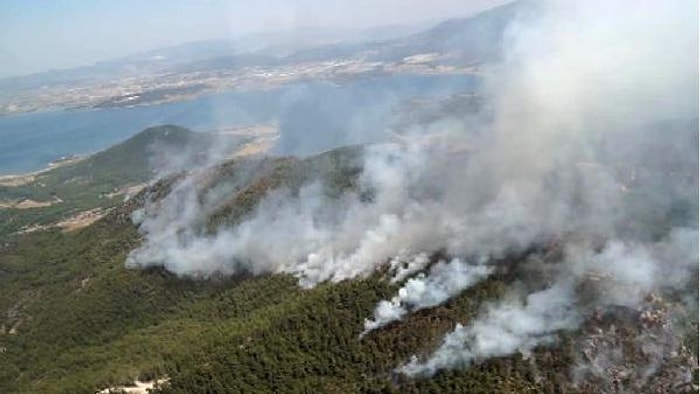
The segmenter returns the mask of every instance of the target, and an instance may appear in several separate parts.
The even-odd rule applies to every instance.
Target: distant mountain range
[[[29,75],[0,79],[0,90],[7,94],[18,91],[58,85],[82,83],[141,75],[170,72],[182,72],[251,66],[266,66],[341,59],[359,59],[382,61],[398,60],[419,54],[438,53],[442,62],[465,64],[487,62],[498,57],[500,44],[508,21],[514,17],[520,8],[520,3],[516,2],[494,8],[473,16],[448,20],[426,29],[425,25],[411,26],[386,26],[361,30],[345,29],[302,28],[289,32],[274,32],[248,35],[234,40],[220,40],[198,41],[146,52],[75,68],[48,71]]]

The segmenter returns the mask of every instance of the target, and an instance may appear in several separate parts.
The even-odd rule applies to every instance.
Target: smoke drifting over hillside
[[[197,181],[184,180],[159,207],[148,208],[139,223],[146,240],[126,260],[129,267],[160,265],[180,275],[207,276],[216,273],[229,274],[244,270],[254,273],[281,272],[296,274],[302,286],[366,276],[390,261],[405,261],[409,267],[397,272],[400,281],[427,269],[427,275],[409,278],[394,301],[380,303],[367,330],[403,317],[412,309],[436,306],[496,269],[536,272],[527,282],[512,288],[507,298],[488,306],[468,324],[457,326],[428,359],[415,358],[398,370],[409,375],[428,375],[445,368],[463,367],[487,358],[525,352],[556,340],[557,331],[574,329],[594,310],[616,305],[640,309],[647,293],[661,289],[681,291],[698,274],[697,184],[697,13],[692,2],[569,2],[528,3],[521,17],[513,22],[504,48],[505,60],[487,73],[484,94],[491,104],[490,125],[451,122],[449,137],[428,142],[424,139],[367,147],[357,188],[336,199],[329,199],[320,182],[309,183],[297,194],[282,190],[269,194],[242,223],[206,234],[197,227],[207,218],[209,199],[198,197]],[[497,260],[552,243],[562,251],[558,257],[524,259],[518,268],[498,265]],[[426,255],[439,250],[458,259],[431,267]],[[593,294],[581,294],[582,284],[597,286]],[[467,266],[466,261],[480,262],[479,268]],[[441,270],[461,272],[457,277]]]
[[[428,276],[422,275],[409,279],[405,285],[398,291],[398,295],[389,302],[385,301],[380,302],[375,312],[374,320],[366,320],[363,335],[373,330],[380,328],[393,321],[399,320],[411,310],[418,310],[433,307],[443,303],[489,275],[493,270],[489,266],[468,264],[456,258],[449,262],[440,261],[432,267]]]
[[[441,346],[429,360],[421,364],[415,356],[409,364],[401,368],[402,372],[410,375],[432,373],[440,369],[461,366],[468,366],[476,360],[509,355],[516,351],[527,354],[536,346],[551,343],[556,340],[555,333],[560,330],[577,328],[580,318],[571,306],[574,301],[573,292],[570,284],[558,284],[553,287],[528,295],[525,301],[509,300],[490,306],[478,320],[467,327],[458,324],[454,331],[445,337]]]

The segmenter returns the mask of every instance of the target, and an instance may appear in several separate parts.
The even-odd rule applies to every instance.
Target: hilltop
[[[208,133],[198,133],[182,127],[170,125],[147,128],[119,144],[79,160],[71,160],[66,164],[24,176],[21,182],[0,184],[0,200],[4,205],[0,210],[0,238],[8,234],[37,226],[47,225],[88,210],[111,208],[120,204],[126,195],[131,194],[157,176],[159,172],[178,171],[182,165],[195,165],[210,159],[197,155],[197,152],[207,152],[213,145],[221,145],[225,148],[233,148],[246,142],[251,138],[243,136],[230,136]],[[178,162],[168,162],[163,154],[156,155],[154,148],[161,152],[178,152]]]

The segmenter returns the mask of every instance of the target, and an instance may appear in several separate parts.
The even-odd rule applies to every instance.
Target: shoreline
[[[0,174],[0,186],[15,187],[26,185],[35,181],[37,177],[51,170],[74,164],[84,160],[93,155],[91,154],[83,154],[81,155],[71,155],[65,156],[53,161],[49,162],[44,168],[37,170],[22,173]]]
[[[105,96],[103,101],[96,103],[87,103],[68,105],[55,104],[43,107],[39,106],[15,111],[0,111],[0,118],[55,112],[86,111],[93,111],[117,109],[126,109],[155,106],[195,100],[205,96],[226,93],[238,92],[243,93],[247,92],[264,91],[281,88],[290,84],[308,81],[309,79],[300,77],[296,79],[277,79],[258,81],[249,81],[237,86],[223,86],[209,85],[205,88],[195,93],[175,95],[131,104],[127,101],[115,103],[111,105],[102,105],[106,102],[123,97],[117,95]],[[377,77],[412,76],[436,77],[443,76],[470,76],[479,77],[483,74],[479,68],[472,66],[465,66],[461,68],[449,69],[410,69],[410,67],[422,65],[409,63],[405,65],[409,69],[400,69],[392,71],[382,71],[378,73],[369,71],[345,75],[343,74],[326,76],[316,79],[310,79],[316,81],[326,81],[340,84],[348,78],[357,79]],[[134,94],[143,95],[162,89],[155,87]]]

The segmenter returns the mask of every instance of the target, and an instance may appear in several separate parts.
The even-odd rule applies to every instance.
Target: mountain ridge
[[[385,271],[376,271],[365,278],[322,284],[311,289],[299,289],[296,278],[288,274],[249,274],[244,271],[200,280],[178,277],[158,267],[142,270],[125,269],[124,261],[129,251],[143,241],[132,221],[135,212],[151,203],[157,204],[186,180],[181,172],[162,179],[119,206],[91,226],[75,232],[43,231],[22,236],[3,246],[0,255],[0,310],[13,312],[0,314],[0,350],[0,388],[7,392],[93,392],[139,380],[168,379],[157,392],[229,391],[414,392],[486,392],[555,391],[567,386],[567,392],[586,392],[607,387],[608,382],[592,380],[582,385],[572,385],[568,369],[576,360],[581,342],[604,335],[634,341],[647,323],[624,311],[605,313],[577,333],[564,334],[558,346],[537,348],[529,358],[516,355],[484,360],[467,369],[441,372],[429,379],[407,378],[394,369],[414,354],[425,354],[457,323],[468,324],[486,303],[501,297],[519,275],[499,273],[439,306],[422,310],[358,340],[363,318],[370,315],[377,301],[390,297],[400,285],[383,279]],[[295,188],[313,178],[326,179],[330,191],[356,187],[352,180],[358,173],[356,158],[364,147],[334,150],[302,160],[287,158],[227,161],[197,174],[206,190],[218,190],[218,182],[235,185],[223,200],[236,201],[242,212],[212,213],[221,216],[210,231],[225,223],[235,223],[276,188]],[[155,129],[136,135],[134,142],[168,131]],[[664,368],[654,384],[667,384],[672,375]],[[508,257],[515,266],[527,259],[527,255]],[[239,195],[247,196],[249,203],[240,205]],[[690,355],[681,352],[675,363]],[[696,323],[688,325],[690,339]],[[262,179],[268,186],[256,187]],[[641,358],[632,358],[627,362],[640,362]],[[273,180],[283,174],[282,182]]]

